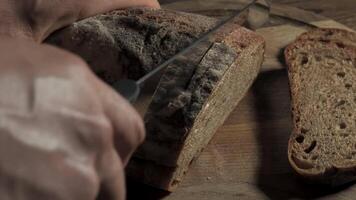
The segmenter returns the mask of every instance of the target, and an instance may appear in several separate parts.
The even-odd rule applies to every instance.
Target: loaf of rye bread
[[[194,62],[189,59],[173,64],[166,69],[161,78],[145,116],[145,122],[147,134],[144,144],[136,151],[126,169],[127,175],[131,178],[159,188],[171,191],[180,183],[190,164],[208,143],[216,131],[242,98],[252,84],[260,69],[263,59],[265,45],[262,37],[236,24],[227,31],[218,35],[215,41],[208,46],[199,62]],[[215,25],[217,21],[208,17],[166,10],[144,9],[140,8],[113,12],[84,20],[58,32],[46,41],[57,45],[80,55],[93,67],[95,72],[110,84],[124,75],[135,79],[150,71],[155,66],[188,44]],[[115,71],[118,66],[124,68],[122,72]]]
[[[356,34],[345,30],[335,29],[316,29],[303,34],[293,43],[286,48],[285,53],[291,89],[293,119],[294,125],[294,129],[289,142],[288,151],[288,155],[291,165],[298,174],[307,179],[315,182],[334,185],[338,185],[349,182],[356,179],[356,62]]]

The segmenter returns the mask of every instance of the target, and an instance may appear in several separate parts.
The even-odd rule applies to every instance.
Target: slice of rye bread
[[[184,62],[177,63],[168,67],[161,78],[145,117],[145,122],[147,134],[144,144],[136,151],[126,169],[128,177],[162,189],[171,191],[178,186],[192,161],[202,150],[251,86],[259,71],[264,57],[265,42],[261,36],[236,24],[219,35],[214,43],[212,43],[205,55],[197,64],[188,59]],[[138,71],[144,74],[151,70],[146,67],[152,67],[151,63],[157,63],[166,58],[159,53],[166,51],[171,54],[188,42],[213,26],[217,20],[207,17],[165,10],[137,9],[131,9],[123,11],[116,11],[109,14],[88,19],[78,23],[53,35],[48,41],[82,55],[89,51],[88,55],[95,55],[104,49],[106,54],[120,54],[128,49],[137,49],[141,51],[130,51],[129,59],[133,58],[140,61],[123,67],[134,68],[132,77],[136,77]],[[95,44],[104,39],[98,38],[98,28],[90,28],[90,26],[101,27],[112,40],[118,41],[125,40],[129,42],[124,47],[122,42],[113,43],[115,47],[105,50],[105,45],[111,45],[112,43]],[[108,75],[115,73],[109,65],[102,65],[101,69]],[[116,33],[124,34],[127,29],[129,32],[124,39],[117,37]],[[147,27],[157,27],[154,31],[147,33]],[[120,23],[123,15],[125,22],[135,21],[135,23]],[[108,26],[112,20],[117,26]],[[142,38],[155,38],[146,40],[141,42]],[[122,61],[112,63],[122,65]],[[94,63],[96,58],[90,58]],[[148,66],[145,61],[150,61]],[[98,49],[93,48],[99,45]]]
[[[289,140],[288,153],[289,162],[295,171],[304,178],[313,182],[334,185],[338,185],[349,182],[356,179],[356,68],[356,47],[348,45],[342,41],[337,42],[338,38],[334,41],[316,40],[308,40],[304,37],[308,35],[314,38],[320,38],[307,33],[301,39],[297,40],[286,48],[285,52],[285,56],[287,64],[291,90],[292,109],[294,128]]]
[[[331,41],[336,43],[340,46],[345,45],[349,45],[356,46],[356,33],[342,29],[332,28],[317,28],[310,31],[304,33],[299,36],[297,40],[316,40],[325,42],[329,42]]]

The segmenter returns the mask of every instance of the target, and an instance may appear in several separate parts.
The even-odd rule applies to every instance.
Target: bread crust
[[[152,70],[157,66],[177,53],[181,49],[185,47],[216,24],[218,20],[213,18],[186,13],[182,13],[175,11],[168,11],[163,9],[141,8],[133,8],[129,9],[112,11],[108,13],[92,17],[75,23],[68,27],[57,32],[46,39],[46,43],[52,44],[70,51],[78,55],[84,59],[98,76],[109,84],[113,84],[118,80],[122,78],[138,79]]]
[[[327,42],[329,41],[338,42],[348,45],[356,45],[356,33],[342,29],[334,28],[317,28],[310,31],[304,33],[300,35],[297,39],[298,40],[317,40]]]

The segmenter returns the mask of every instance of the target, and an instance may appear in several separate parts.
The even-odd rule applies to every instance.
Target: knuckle
[[[100,150],[101,152],[104,148],[105,149],[109,148],[113,146],[113,128],[110,122],[107,118],[102,116],[103,117],[96,117],[92,119],[87,121],[87,127],[83,130],[81,131],[88,146],[93,147]]]
[[[92,167],[89,167],[87,164],[83,163],[77,163],[76,166],[68,166],[67,170],[67,174],[63,174],[63,175],[68,177],[65,184],[68,189],[67,189],[72,196],[76,198],[73,199],[79,199],[85,197],[84,199],[91,199],[96,196],[96,192],[94,191],[98,191],[100,186],[100,181],[98,178],[98,174],[97,170]],[[81,166],[79,167],[75,167],[77,166]]]
[[[142,119],[139,115],[135,113],[130,118],[129,123],[131,127],[134,137],[133,141],[135,146],[137,146],[141,144],[144,141],[145,137],[145,132],[144,123]]]
[[[68,61],[67,67],[70,69],[76,70],[77,71],[83,73],[83,71],[90,71],[86,69],[88,69],[88,65],[87,64],[83,59],[76,55],[69,53],[67,55],[67,63]]]
[[[96,134],[100,137],[104,144],[108,144],[108,143],[112,142],[113,138],[113,128],[111,123],[107,118],[103,117],[102,116],[101,120],[95,121],[94,123],[96,124],[97,130],[98,130]]]
[[[113,130],[112,126],[109,120],[105,117],[101,117],[97,120],[96,120],[93,122],[96,126],[98,131],[106,134],[99,134],[103,137],[109,138],[112,137],[113,133],[112,135]]]

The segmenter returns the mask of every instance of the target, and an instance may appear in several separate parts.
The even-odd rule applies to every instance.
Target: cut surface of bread
[[[351,181],[356,179],[356,48],[347,42],[337,41],[342,38],[337,37],[330,40],[310,40],[305,38],[320,38],[320,35],[312,35],[312,33],[318,34],[328,32],[327,29],[304,34],[298,40],[287,47],[285,51],[285,55],[287,64],[291,90],[292,106],[294,129],[289,140],[288,153],[289,160],[291,165],[298,174],[305,178],[316,182],[337,185]]]
[[[232,26],[204,49],[204,53],[197,62],[189,59],[174,63],[165,70],[153,95],[152,100],[145,115],[146,139],[143,145],[136,151],[126,169],[128,177],[162,189],[171,191],[178,186],[192,161],[196,158],[228,116],[234,109],[252,84],[260,69],[263,59],[265,44],[262,37],[236,24]],[[108,14],[97,16],[74,24],[50,37],[48,42],[69,50],[83,57],[106,82],[113,83],[126,74],[130,78],[137,78],[150,71],[153,67],[171,56],[215,25],[218,20],[208,17],[166,10],[143,9],[139,8],[112,12]],[[190,56],[192,58],[196,56],[194,51]],[[123,68],[122,73],[118,70]]]

